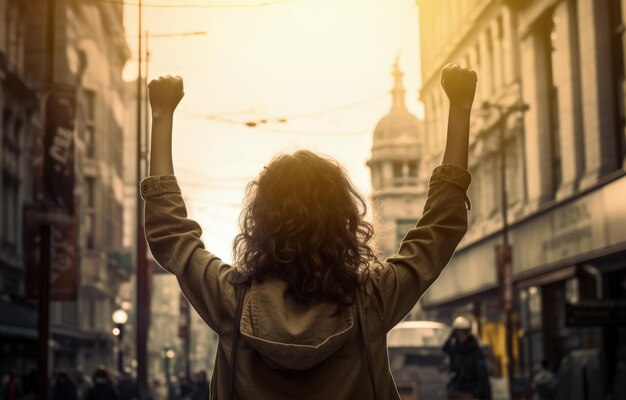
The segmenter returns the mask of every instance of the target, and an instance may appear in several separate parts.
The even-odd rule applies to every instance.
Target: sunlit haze
[[[387,113],[391,102],[392,66],[397,55],[405,77],[408,108],[421,118],[423,112],[416,97],[419,83],[418,18],[414,0],[292,0],[259,7],[171,8],[143,7],[143,28],[153,35],[207,32],[197,36],[154,37],[149,40],[150,57],[149,79],[166,74],[179,75],[184,78],[185,95],[175,119],[174,138],[174,165],[190,213],[203,227],[203,238],[208,249],[227,261],[231,261],[231,243],[238,230],[238,219],[245,186],[275,154],[305,148],[333,157],[342,163],[363,195],[368,197],[370,190],[369,172],[364,162],[370,157],[372,133],[377,121]],[[125,24],[133,56],[125,71],[126,79],[134,79],[137,54],[137,6],[127,5],[125,9]],[[151,0],[147,5],[168,4],[236,6],[261,4],[261,2],[232,0],[196,1]],[[244,122],[268,120],[251,129]]]

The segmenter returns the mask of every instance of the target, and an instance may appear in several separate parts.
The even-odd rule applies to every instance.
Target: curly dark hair
[[[269,278],[279,278],[288,283],[288,292],[297,303],[306,304],[312,301],[324,301],[336,304],[342,308],[353,304],[355,291],[362,288],[370,277],[372,265],[380,265],[370,245],[374,227],[364,220],[367,208],[366,202],[353,186],[345,171],[337,161],[317,155],[311,151],[301,150],[291,154],[281,155],[273,159],[247,188],[245,204],[240,217],[241,232],[234,240],[233,249],[235,265],[247,278],[259,281]]]

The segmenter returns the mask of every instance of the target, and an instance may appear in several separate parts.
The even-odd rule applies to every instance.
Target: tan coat
[[[234,327],[240,325],[241,338],[238,342],[237,369],[235,379],[235,399],[369,399],[373,397],[356,308],[348,308],[340,315],[331,317],[334,306],[324,303],[308,307],[298,306],[286,296],[284,282],[272,280],[252,284],[246,295],[240,324],[236,324],[237,297],[230,279],[238,272],[206,249],[201,239],[201,227],[189,218],[176,179],[173,175],[147,177],[141,184],[141,192],[145,202],[145,229],[149,247],[158,263],[177,277],[184,294],[203,319],[220,336],[211,386],[212,399],[228,399],[231,340]],[[467,229],[466,192],[471,178],[466,170],[450,165],[441,165],[433,170],[424,212],[416,227],[407,233],[397,254],[384,262],[382,270],[375,276],[371,292],[364,301],[366,323],[379,399],[399,399],[389,368],[386,340],[386,333],[404,318],[444,268]]]

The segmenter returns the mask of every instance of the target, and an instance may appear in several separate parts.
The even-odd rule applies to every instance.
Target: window
[[[530,376],[536,371],[536,366],[544,357],[543,347],[542,300],[541,288],[537,286],[533,286],[529,288],[523,289],[519,292],[520,308],[520,321],[524,334],[522,341],[523,345],[523,350],[524,368]]]
[[[408,169],[409,177],[412,178],[417,178],[418,174],[417,163],[416,161],[409,161],[408,164]]]
[[[95,215],[96,199],[96,180],[93,178],[85,178],[85,194],[86,208],[84,218],[84,228],[86,244],[85,244],[87,249],[95,249],[95,227],[96,219]]]
[[[95,92],[90,90],[85,91],[86,103],[86,113],[85,136],[84,138],[85,142],[86,154],[88,158],[95,158],[96,123],[96,99]]]
[[[418,168],[417,161],[394,161],[392,165],[393,169],[393,187],[412,186],[416,186],[418,182],[417,180],[418,172]]]

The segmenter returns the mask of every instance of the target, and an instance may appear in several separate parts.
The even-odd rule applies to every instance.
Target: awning
[[[37,312],[35,307],[26,303],[15,300],[8,296],[0,296],[0,336],[32,339],[36,339],[38,335],[37,328]]]

